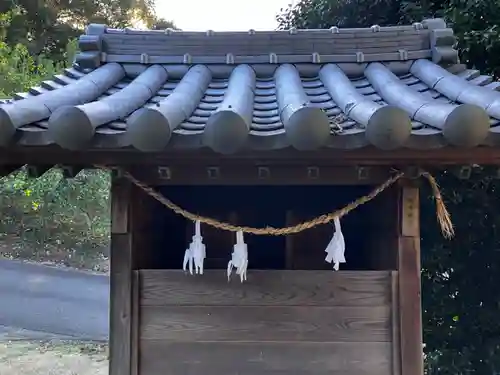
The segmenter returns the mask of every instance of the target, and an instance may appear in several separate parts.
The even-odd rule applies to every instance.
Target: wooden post
[[[133,367],[137,367],[137,363],[133,364],[134,350],[137,350],[137,343],[134,343],[134,321],[133,317],[135,301],[138,297],[133,284],[136,282],[133,272],[134,266],[134,244],[132,233],[131,207],[133,199],[133,187],[127,179],[113,177],[111,191],[111,240],[110,263],[110,331],[109,335],[110,355],[109,375],[132,375],[136,372]]]
[[[421,312],[420,254],[419,200],[419,188],[405,181],[402,185],[400,204],[398,255],[399,312],[400,344],[400,357],[401,375],[423,375],[422,321]]]

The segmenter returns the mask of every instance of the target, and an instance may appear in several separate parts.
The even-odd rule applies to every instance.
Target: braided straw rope
[[[357,199],[341,209],[327,214],[324,214],[312,219],[292,226],[277,228],[269,226],[262,228],[235,225],[203,216],[195,214],[185,210],[170,200],[154,189],[140,181],[127,171],[122,170],[122,175],[147,194],[161,203],[175,213],[191,221],[199,221],[215,228],[227,231],[236,232],[240,231],[256,235],[264,235],[281,236],[298,233],[318,226],[332,222],[336,217],[341,218],[358,207],[372,200],[404,176],[404,173],[399,173],[390,178],[376,188],[368,194]],[[443,235],[447,238],[453,237],[454,231],[449,212],[448,212],[444,203],[437,183],[433,176],[426,172],[424,172],[420,175],[426,178],[431,186],[436,204],[436,212]],[[109,168],[102,166],[96,166],[96,167],[109,170]]]

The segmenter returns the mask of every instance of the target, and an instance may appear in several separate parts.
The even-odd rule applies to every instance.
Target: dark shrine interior
[[[194,213],[237,224],[258,227],[272,226],[277,227],[289,226],[341,208],[372,190],[372,186],[191,186],[164,186],[159,188],[162,194],[183,208]],[[301,233],[287,236],[260,236],[245,234],[245,241],[248,245],[249,269],[275,269],[324,270],[333,268],[331,264],[325,262],[325,249],[334,232],[333,223],[307,230]],[[181,269],[185,251],[194,233],[194,224],[157,203],[149,214],[154,215],[152,245],[155,249],[150,260],[150,268],[163,269]],[[346,264],[341,265],[341,270],[366,270],[375,269],[371,261],[375,243],[379,243],[383,235],[377,228],[376,222],[383,207],[377,205],[377,199],[352,211],[341,219],[342,230],[346,244]],[[220,230],[201,224],[201,230],[206,249],[205,269],[226,269],[236,238],[234,233]],[[372,241],[376,237],[380,240]]]

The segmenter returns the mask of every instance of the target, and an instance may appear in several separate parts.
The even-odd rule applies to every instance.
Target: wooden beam
[[[133,256],[132,237],[129,224],[130,220],[130,208],[132,185],[128,180],[113,178],[111,192],[111,244],[110,267],[110,369],[109,375],[132,375],[131,367],[132,345],[132,297],[133,291],[132,280]]]
[[[422,321],[421,310],[420,251],[419,201],[419,188],[408,183],[402,185],[401,194],[399,243],[398,258],[399,313],[400,331],[400,353],[401,375],[423,375]]]
[[[216,164],[221,160],[239,163],[243,160],[262,163],[266,165],[279,163],[294,164],[308,164],[349,165],[353,166],[362,165],[366,166],[373,165],[399,166],[416,165],[423,167],[432,167],[450,165],[500,165],[500,148],[490,147],[476,147],[472,149],[464,149],[457,147],[447,147],[425,150],[403,148],[389,151],[383,151],[370,146],[354,150],[346,150],[326,148],[315,151],[300,151],[289,148],[280,150],[268,151],[250,151],[240,152],[233,155],[221,155],[209,150],[171,150],[155,153],[146,153],[130,149],[120,149],[116,150],[97,149],[77,151],[70,151],[54,147],[32,147],[28,148],[19,147],[0,150],[0,164],[12,164],[13,159],[20,164],[58,164],[63,163],[77,165],[88,165],[97,164],[139,166],[144,165],[166,165],[173,164],[192,165],[194,161],[202,160],[209,164]]]
[[[216,165],[208,165],[202,161],[194,162],[190,165],[172,164],[166,167],[159,167],[168,170],[168,178],[159,175],[157,167],[128,168],[130,172],[136,177],[150,185],[237,185],[333,185],[373,185],[382,183],[393,175],[393,169],[386,166],[379,167],[359,168],[352,166],[338,166],[320,165],[312,166],[296,164],[283,165],[283,164],[260,166],[243,159],[240,163],[221,161]],[[360,179],[360,170],[363,171]]]

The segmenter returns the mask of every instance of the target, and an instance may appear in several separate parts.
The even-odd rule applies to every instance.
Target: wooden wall
[[[395,227],[394,240],[376,245],[379,250],[386,248],[387,255],[380,263],[381,271],[308,271],[250,270],[247,282],[242,284],[236,279],[228,283],[223,270],[208,271],[205,275],[196,277],[186,275],[181,271],[147,269],[154,261],[150,230],[153,226],[150,207],[152,201],[126,180],[113,178],[111,258],[110,375],[184,375],[237,374],[241,375],[292,374],[423,375],[420,293],[418,188],[411,184],[396,187],[386,198],[399,201],[391,209],[385,204],[383,227]]]
[[[242,284],[237,280],[227,281],[223,271],[209,271],[202,276],[188,276],[179,271],[159,270],[140,270],[139,275],[140,284],[139,291],[140,321],[139,330],[139,375],[177,375],[184,374],[199,375],[237,374],[241,375],[290,374],[329,374],[384,375],[393,374],[393,336],[398,332],[392,318],[393,279],[391,271],[344,272],[320,271],[252,271],[247,282]]]

